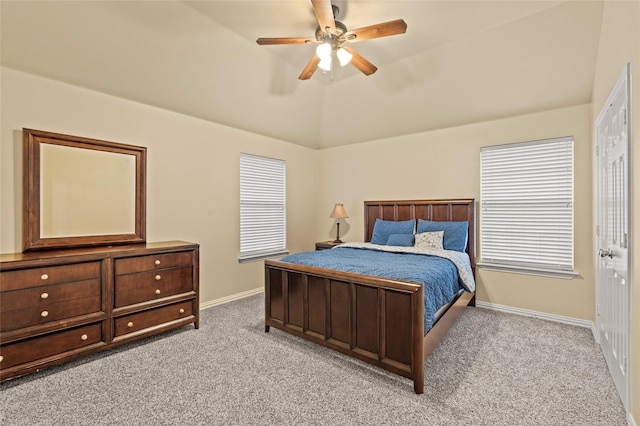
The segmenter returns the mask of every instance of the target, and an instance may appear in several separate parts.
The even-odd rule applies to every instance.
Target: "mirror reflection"
[[[62,237],[74,237],[90,235],[134,234],[135,230],[135,185],[136,157],[131,155],[43,143],[40,147],[40,204],[41,238]]]

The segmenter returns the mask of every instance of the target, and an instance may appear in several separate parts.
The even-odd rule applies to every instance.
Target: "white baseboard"
[[[595,337],[595,326],[593,322],[586,320],[552,314],[536,311],[529,310],[491,303],[488,302],[476,301],[476,306],[478,307],[520,315],[532,317],[567,324],[591,329],[591,330]]]
[[[242,299],[248,297],[256,295],[264,292],[264,287],[260,287],[258,288],[240,293],[206,302],[200,304],[200,308],[201,310],[213,307],[219,305]]]
[[[537,318],[591,329],[595,337],[595,324],[591,321],[541,312],[481,301],[477,301],[476,306],[482,308],[490,309],[498,311]],[[222,298],[206,302],[200,304],[200,309],[204,309],[238,300],[259,294],[264,292],[264,287],[254,289]]]

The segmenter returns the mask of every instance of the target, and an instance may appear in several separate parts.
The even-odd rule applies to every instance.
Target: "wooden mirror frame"
[[[24,128],[23,136],[23,251],[39,249],[64,248],[145,242],[146,232],[146,148],[142,147],[36,130]],[[41,143],[80,148],[119,154],[133,155],[135,159],[135,233],[51,237],[43,237],[41,233],[41,184],[40,180],[41,172]]]

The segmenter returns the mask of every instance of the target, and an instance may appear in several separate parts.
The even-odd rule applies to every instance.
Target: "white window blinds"
[[[286,161],[241,153],[240,163],[240,261],[254,260],[286,254]]]
[[[573,137],[551,139],[481,148],[481,219],[480,224],[481,240],[481,261],[479,265],[483,267],[554,275],[573,271]]]

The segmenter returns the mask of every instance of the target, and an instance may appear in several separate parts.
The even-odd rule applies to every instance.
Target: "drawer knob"
[[[156,295],[158,295],[162,292],[161,291],[160,289],[156,289],[155,292]]]
[[[86,334],[82,334],[80,338],[82,339],[80,340],[86,341],[88,339],[88,335]]]
[[[155,280],[160,280],[161,278],[161,274],[160,276],[159,274],[155,276]]]
[[[185,312],[184,308],[180,308],[179,313],[182,314]]]
[[[49,315],[48,311],[44,310],[45,311],[42,311],[40,315],[42,315],[40,316],[44,318],[47,317]]]
[[[4,358],[4,357],[0,355],[0,362],[2,362]]]
[[[131,326],[132,328],[134,324],[133,323],[133,322],[128,322],[127,325],[127,327],[131,328]]]
[[[155,260],[155,265],[160,265],[161,263],[161,261],[159,260]]]
[[[49,274],[42,274],[41,277],[42,280],[47,280],[49,276],[47,275]]]
[[[47,299],[49,297],[48,293],[44,292],[40,295],[41,299]]]

